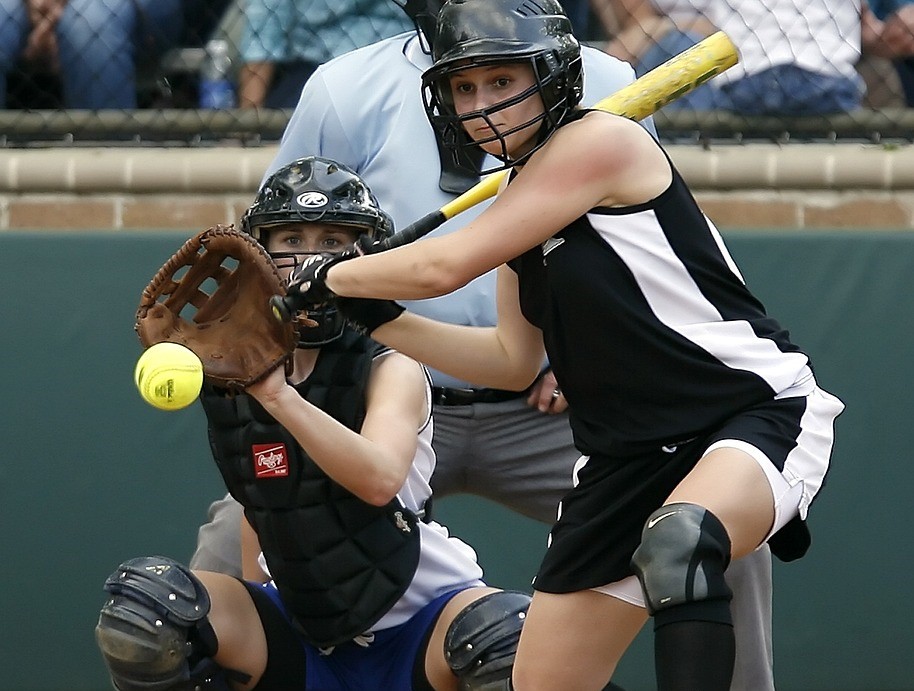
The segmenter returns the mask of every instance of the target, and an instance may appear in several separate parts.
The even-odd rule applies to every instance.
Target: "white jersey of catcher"
[[[417,613],[420,609],[439,596],[456,589],[485,585],[482,580],[482,570],[477,561],[477,556],[473,548],[456,537],[450,536],[447,528],[433,521],[427,522],[421,521],[417,524],[420,531],[421,541],[420,558],[413,579],[404,595],[400,599],[372,629],[382,629],[401,624]],[[426,423],[419,433],[416,456],[398,496],[405,506],[415,512],[419,512],[431,496],[430,479],[434,470],[436,459],[432,446],[433,430],[433,419],[430,412]],[[431,390],[427,386],[427,410],[432,411]]]
[[[712,430],[738,410],[774,398],[807,395],[815,385],[807,356],[800,351],[747,288],[718,231],[700,209],[675,168],[671,185],[650,203],[620,208],[595,208],[542,244],[509,263],[519,276],[521,310],[529,322],[542,329],[547,353],[569,405],[576,444],[583,454],[628,455],[649,448],[675,444]]]

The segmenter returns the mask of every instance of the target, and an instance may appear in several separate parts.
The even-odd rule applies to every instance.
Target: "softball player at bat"
[[[307,84],[265,178],[293,160],[315,153],[341,162],[358,171],[400,230],[424,214],[454,200],[457,193],[442,190],[443,178],[454,173],[448,153],[441,154],[421,101],[421,74],[433,64],[426,50],[434,40],[437,14],[444,0],[395,0],[415,21],[420,30],[381,41],[337,58],[320,67]],[[579,454],[574,447],[564,397],[551,398],[556,383],[550,369],[525,393],[495,391],[511,399],[498,402],[482,399],[493,391],[433,369],[435,434],[433,440],[437,463],[431,482],[435,498],[463,492],[478,495],[549,525],[555,520],[557,503],[571,486],[573,466]],[[771,554],[767,546],[731,564],[725,576],[734,592],[732,603],[737,654],[731,691],[774,691],[772,656]],[[200,527],[196,550],[190,562],[192,567],[240,574],[239,522],[242,508],[228,496],[211,504],[208,521]],[[436,299],[408,302],[408,309],[437,320],[466,325],[491,326],[497,322],[495,299],[497,271],[490,271],[457,291]],[[582,104],[589,105],[632,84],[633,69],[595,48],[582,46],[582,62],[587,75]],[[492,200],[487,200],[447,222],[434,235],[451,233],[477,216]],[[461,393],[480,391],[479,401],[449,400]],[[649,119],[641,122],[654,131]]]
[[[360,318],[372,337],[448,373],[493,387],[523,389],[536,375],[545,350],[570,405],[572,429],[581,457],[534,585],[535,592],[520,642],[512,680],[520,691],[599,688],[650,615],[653,619],[657,681],[660,690],[727,690],[734,665],[734,637],[725,572],[730,563],[767,543],[781,560],[799,559],[808,549],[807,512],[826,475],[841,401],[818,387],[809,360],[748,289],[713,223],[704,215],[663,149],[642,127],[620,116],[577,108],[583,80],[579,45],[555,0],[449,0],[439,14],[433,66],[422,75],[427,112],[442,141],[452,149],[480,147],[512,169],[509,182],[493,204],[463,229],[383,253],[312,258],[293,272],[289,287],[306,303],[320,303],[335,296],[415,300],[448,292],[498,266],[498,324],[493,328],[457,327],[387,307]]]

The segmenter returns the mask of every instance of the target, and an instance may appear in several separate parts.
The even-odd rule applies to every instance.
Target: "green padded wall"
[[[186,236],[179,233],[92,233],[0,234],[0,348],[4,394],[0,502],[3,520],[4,586],[0,595],[0,691],[102,690],[109,686],[92,636],[105,577],[126,557],[159,553],[187,560],[208,503],[223,491],[207,451],[202,411],[196,406],[177,413],[159,412],[139,400],[131,376],[140,347],[132,330],[133,312],[144,284]],[[838,442],[828,483],[812,510],[813,547],[804,561],[775,565],[775,663],[779,691],[911,690],[914,606],[907,596],[914,569],[914,533],[905,515],[914,478],[907,437],[914,413],[911,342],[914,337],[914,236],[889,232],[796,234],[760,231],[725,234],[748,283],[814,359],[819,381],[849,405],[838,425]],[[525,589],[544,550],[546,528],[475,498],[457,497],[438,501],[438,517],[476,546],[491,583]],[[644,632],[624,660],[616,679],[629,690],[654,688],[649,632]]]

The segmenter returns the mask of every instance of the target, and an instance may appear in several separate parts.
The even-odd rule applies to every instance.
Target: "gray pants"
[[[435,497],[467,493],[484,497],[526,516],[548,523],[555,521],[558,501],[571,486],[572,468],[580,454],[573,446],[567,415],[547,415],[527,406],[523,398],[502,403],[435,407],[433,445],[437,455],[437,466],[431,482]],[[774,689],[771,623],[772,605],[771,552],[766,546],[751,555],[731,563],[725,575],[734,593],[731,605],[736,639],[736,658],[732,689],[736,691],[766,691]],[[197,547],[190,563],[192,568],[224,572],[240,576],[240,506],[227,496],[210,505],[207,522],[199,528]]]

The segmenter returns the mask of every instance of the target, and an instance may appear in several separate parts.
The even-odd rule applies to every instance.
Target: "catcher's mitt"
[[[165,341],[181,344],[192,350],[202,360],[205,378],[215,384],[234,389],[242,388],[261,379],[288,360],[298,341],[294,324],[277,322],[271,310],[270,297],[285,294],[284,284],[270,256],[251,236],[235,230],[233,226],[216,225],[188,240],[162,267],[144,290],[136,318],[135,329],[144,347]]]

